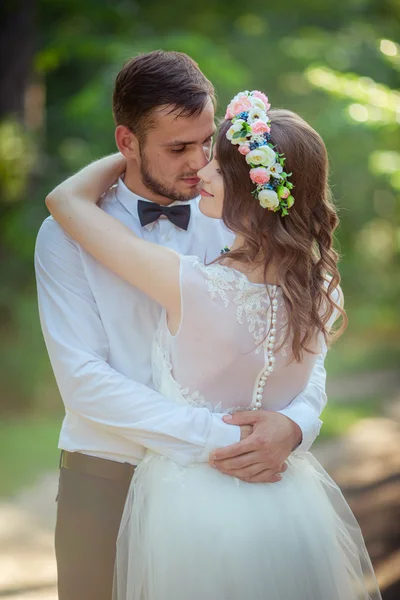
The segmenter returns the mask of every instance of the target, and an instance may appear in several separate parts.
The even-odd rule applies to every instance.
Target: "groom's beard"
[[[149,164],[142,149],[140,150],[141,164],[140,171],[143,184],[153,193],[160,196],[171,199],[171,201],[184,202],[196,198],[199,194],[198,188],[194,187],[193,190],[185,194],[178,192],[174,187],[169,187],[161,182],[151,173]],[[193,177],[197,175],[196,173],[190,173],[186,174],[183,174],[182,177]]]

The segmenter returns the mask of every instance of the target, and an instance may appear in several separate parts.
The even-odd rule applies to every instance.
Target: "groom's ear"
[[[139,142],[137,136],[127,127],[123,125],[117,125],[115,132],[115,139],[118,150],[122,153],[125,158],[138,160],[140,155],[139,150]]]

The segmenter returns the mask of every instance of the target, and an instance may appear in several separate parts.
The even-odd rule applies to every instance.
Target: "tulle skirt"
[[[118,537],[113,600],[376,600],[381,598],[359,527],[340,490],[310,453],[300,456],[293,455],[287,460],[288,468],[280,482],[269,484],[250,484],[220,473],[207,464],[181,467],[169,459],[149,452],[136,470],[129,492]]]

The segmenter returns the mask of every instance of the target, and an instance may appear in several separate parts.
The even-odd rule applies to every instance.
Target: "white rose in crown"
[[[274,165],[270,166],[269,170],[271,174],[275,177],[279,179],[282,179],[282,176],[280,175],[283,171],[283,167],[279,164],[281,163],[275,163]]]
[[[243,127],[243,126],[246,122],[242,119],[237,119],[232,125],[229,129],[226,134],[227,139],[233,144],[238,144],[243,143],[243,141],[246,137],[247,133],[243,137],[239,137],[235,139],[233,139],[234,134],[241,131]]]
[[[276,209],[279,205],[279,198],[277,193],[273,190],[267,189],[262,189],[258,194],[258,199],[262,208],[266,208],[270,210]]]
[[[268,122],[268,117],[264,109],[257,106],[254,106],[249,110],[248,115],[248,120],[249,124],[253,123],[254,121],[261,120],[265,122]],[[260,102],[263,104],[261,101]]]
[[[249,165],[261,165],[268,168],[275,164],[276,158],[276,154],[274,150],[269,146],[262,146],[249,152],[246,156],[246,160]]]

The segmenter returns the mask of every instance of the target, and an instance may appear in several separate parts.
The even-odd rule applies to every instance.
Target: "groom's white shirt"
[[[43,224],[38,234],[35,257],[41,324],[50,359],[66,410],[59,441],[59,448],[136,465],[142,459],[147,448],[171,458],[182,465],[205,461],[212,450],[235,443],[240,439],[240,427],[225,424],[219,414],[212,414],[205,408],[179,405],[163,397],[153,389],[151,367],[151,352],[153,337],[161,312],[157,304],[102,266],[65,233],[50,216]],[[121,181],[103,197],[102,207],[143,238],[170,247],[182,254],[193,255],[210,261],[220,254],[221,249],[232,242],[232,234],[217,220],[211,220],[200,213],[197,199],[191,202],[191,220],[187,231],[181,230],[164,217],[145,227],[140,226],[137,210],[138,197]],[[302,428],[303,440],[297,451],[307,451],[318,434],[321,424],[319,417],[326,402],[324,356],[320,355],[307,387],[283,412]]]

